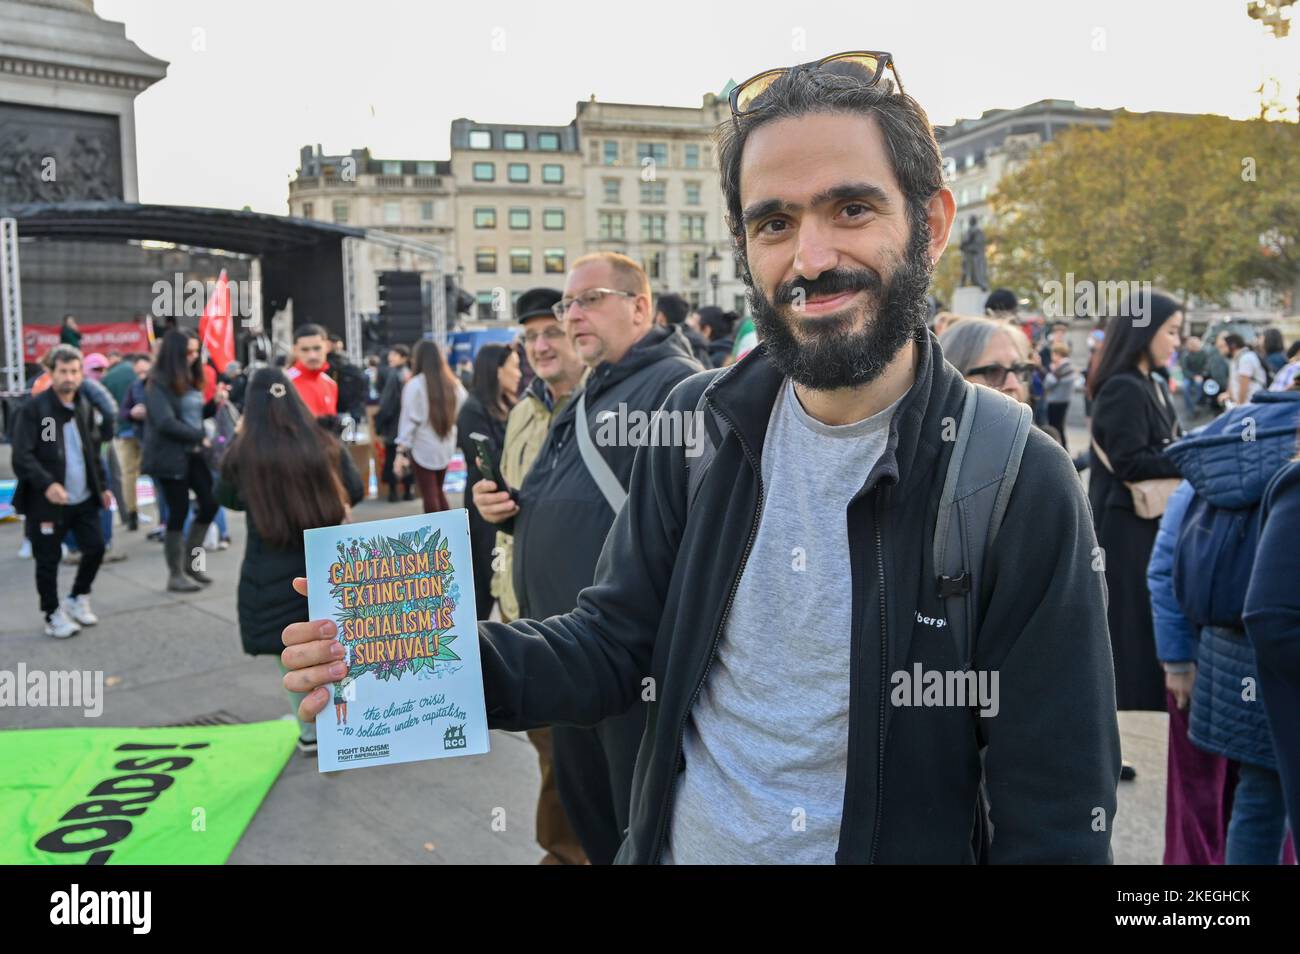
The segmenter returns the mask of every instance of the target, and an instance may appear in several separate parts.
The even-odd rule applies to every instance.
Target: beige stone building
[[[725,99],[706,93],[699,108],[598,102],[595,98],[578,104],[576,122],[582,149],[586,202],[585,249],[621,251],[644,265],[654,291],[683,293],[695,306],[715,302],[711,269],[717,273],[716,304],[745,313],[742,284],[735,271],[730,238],[725,227],[713,131],[729,114]]]
[[[556,126],[480,123],[464,118],[452,121],[450,166],[455,183],[455,259],[460,286],[474,297],[474,319],[513,321],[513,303],[523,291],[545,284],[560,289],[569,266],[583,251],[583,168],[575,124]]]
[[[699,108],[607,103],[592,100],[578,104],[574,121],[562,126],[484,123],[460,117],[450,124],[450,160],[386,160],[360,148],[346,155],[325,155],[319,146],[302,148],[297,175],[290,181],[289,208],[292,216],[383,230],[434,245],[442,251],[445,272],[474,300],[471,318],[476,322],[513,321],[513,303],[524,290],[544,284],[560,288],[572,263],[585,252],[607,249],[625,253],[646,267],[654,293],[680,292],[695,305],[713,304],[744,314],[747,308],[725,225],[713,131],[729,115],[725,99],[706,93]],[[359,291],[360,311],[376,313],[378,275],[384,271],[423,270],[427,267],[405,250],[378,247],[365,249],[364,273],[376,276]]]
[[[289,185],[289,214],[294,217],[380,230],[431,245],[440,251],[444,267],[455,261],[454,234],[454,193],[451,167],[448,161],[387,159],[374,158],[368,149],[357,149],[346,155],[326,155],[319,145],[301,148],[299,167]],[[356,290],[358,311],[373,314],[379,312],[379,274],[388,271],[420,272],[422,282],[431,283],[436,279],[433,260],[406,249],[363,243],[357,247],[357,275],[374,277],[360,282]]]

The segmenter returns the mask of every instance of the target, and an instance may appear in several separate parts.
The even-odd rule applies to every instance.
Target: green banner
[[[0,730],[0,864],[224,864],[295,747],[299,724],[285,720],[234,726],[162,728]]]

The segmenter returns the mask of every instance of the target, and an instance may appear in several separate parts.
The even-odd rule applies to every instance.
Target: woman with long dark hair
[[[466,487],[471,487],[482,478],[471,434],[479,433],[487,437],[499,468],[504,444],[507,418],[516,401],[521,374],[519,358],[516,349],[500,344],[484,344],[475,358],[471,392],[460,411],[457,421],[458,442],[466,463]],[[478,619],[489,619],[494,599],[491,594],[492,551],[495,544],[497,527],[483,519],[474,504],[471,495],[466,494],[466,505],[468,509]]]
[[[394,470],[400,480],[409,470],[414,472],[426,513],[445,511],[450,508],[443,487],[446,470],[456,450],[456,417],[467,396],[466,390],[450,370],[440,348],[433,341],[423,340],[416,344],[412,357],[412,376],[403,387],[399,428],[396,444],[398,455]]]
[[[201,545],[218,506],[213,495],[213,479],[201,452],[207,443],[202,420],[213,415],[225,396],[225,388],[219,388],[212,401],[204,402],[204,380],[198,338],[191,332],[172,329],[164,335],[146,384],[146,415],[141,469],[159,486],[167,507],[164,553],[168,570],[167,590],[190,593],[213,581],[205,572],[205,556]],[[196,515],[186,536],[184,532],[191,490],[197,501]]]
[[[1146,572],[1159,527],[1159,515],[1146,519],[1135,512],[1132,493],[1126,483],[1180,476],[1176,464],[1163,450],[1179,433],[1179,424],[1162,370],[1180,342],[1181,305],[1163,294],[1143,292],[1129,298],[1127,317],[1111,316],[1095,372],[1089,376],[1088,391],[1093,400],[1089,497],[1098,541],[1105,557],[1104,573],[1108,588],[1108,618],[1115,671],[1118,709],[1124,710],[1166,711],[1165,679],[1156,655]]]
[[[338,439],[317,423],[282,369],[268,367],[257,370],[247,386],[244,411],[236,435],[225,454],[216,494],[222,506],[246,512],[247,537],[237,596],[237,608],[242,646],[249,655],[278,655],[283,648],[280,635],[287,624],[308,619],[307,600],[293,589],[293,578],[306,575],[303,530],[342,524],[365,493],[362,478]],[[315,723],[302,723],[299,747],[306,752],[315,748]],[[291,711],[296,712],[302,696],[291,694]]]

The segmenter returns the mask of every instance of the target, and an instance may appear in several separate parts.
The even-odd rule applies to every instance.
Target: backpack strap
[[[994,542],[1018,474],[1032,419],[1030,408],[994,390],[963,382],[966,390],[963,409],[940,500],[933,541],[933,565],[937,575],[938,592],[944,603],[963,669],[970,669],[973,657],[984,562]]]
[[[628,495],[611,468],[595,446],[590,433],[586,411],[584,389],[576,404],[576,437],[581,457],[588,471],[615,514],[620,511]]]

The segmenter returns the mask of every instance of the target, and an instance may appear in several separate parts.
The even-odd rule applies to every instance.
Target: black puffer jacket
[[[251,514],[246,517],[246,543],[237,594],[237,608],[242,646],[250,655],[278,655],[284,648],[281,638],[285,625],[308,620],[308,601],[293,590],[292,579],[306,575],[305,550],[300,536],[294,549],[283,550],[272,547],[261,538]],[[216,497],[221,506],[241,512],[247,508],[239,493],[239,477],[236,468],[228,467],[216,487]],[[355,506],[366,494],[360,473],[345,448],[340,455],[340,476],[351,505]]]
[[[203,429],[186,423],[181,416],[181,397],[172,390],[150,382],[145,387],[146,415],[142,445],[141,471],[155,479],[183,479],[188,473],[190,455],[199,453],[204,435]],[[215,405],[208,401],[204,408],[204,417],[211,417],[215,410]]]
[[[509,526],[514,535],[514,583],[522,615],[541,618],[573,609],[577,593],[592,582],[598,556],[615,515],[582,461],[575,435],[579,391],[557,416],[538,455],[519,490],[520,511]],[[701,370],[679,330],[655,325],[617,364],[600,364],[588,375],[585,387],[588,424],[594,440],[601,415],[625,405],[627,411],[654,412],[677,383]],[[596,446],[625,489],[630,481],[636,446]]]

